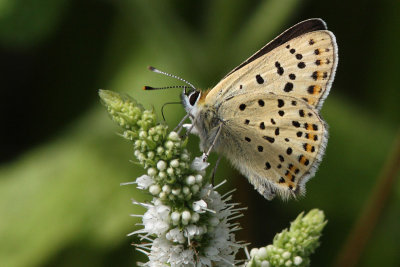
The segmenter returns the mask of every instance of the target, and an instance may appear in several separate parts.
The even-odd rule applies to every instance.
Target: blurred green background
[[[244,228],[237,237],[259,247],[270,243],[275,233],[286,227],[299,212],[317,208],[324,210],[329,221],[322,238],[322,245],[312,257],[312,266],[333,266],[355,222],[361,213],[393,148],[400,121],[399,54],[400,42],[400,5],[398,1],[383,1],[209,0],[205,1],[119,0],[0,0],[1,113],[0,220],[0,266],[134,266],[138,259],[143,259],[129,244],[138,240],[125,235],[137,228],[137,220],[128,215],[142,211],[130,204],[131,198],[146,199],[135,188],[118,185],[141,175],[144,171],[129,162],[133,158],[131,145],[116,134],[120,131],[108,117],[98,98],[97,89],[102,88],[130,94],[148,107],[154,106],[159,114],[162,103],[179,100],[180,90],[145,92],[141,90],[143,85],[161,86],[177,84],[174,80],[149,72],[145,67],[152,65],[185,78],[200,88],[211,88],[229,71],[285,29],[302,20],[313,17],[322,17],[337,37],[340,59],[335,82],[321,113],[330,126],[330,137],[326,154],[316,177],[307,184],[307,196],[297,201],[267,201],[255,192],[250,184],[224,161],[217,171],[217,180],[229,179],[222,192],[238,187],[234,198],[249,208],[241,222]],[[357,266],[400,266],[400,185],[397,181],[385,193],[388,197]],[[165,107],[167,124],[174,126],[185,113],[179,104]],[[190,146],[193,155],[199,155],[197,137],[191,137]]]

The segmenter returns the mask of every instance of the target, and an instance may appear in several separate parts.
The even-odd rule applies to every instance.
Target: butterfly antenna
[[[164,89],[179,88],[186,88],[189,86],[183,85],[179,85],[175,86],[172,86],[158,87],[145,86],[144,85],[143,90],[159,90]]]
[[[168,103],[164,103],[161,109],[161,113],[164,121],[167,121],[165,119],[164,112],[163,111],[165,106],[171,104],[181,104],[181,102],[166,102]]]
[[[187,84],[192,88],[195,90],[196,90],[195,86],[189,82],[184,79],[172,74],[167,73],[157,69],[151,66],[150,66],[147,68],[151,71],[165,75],[179,80]]]

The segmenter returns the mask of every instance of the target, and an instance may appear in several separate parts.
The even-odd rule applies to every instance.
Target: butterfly
[[[203,91],[197,89],[189,83],[189,88],[185,86],[182,95],[182,103],[192,122],[189,130],[200,137],[200,147],[206,160],[210,152],[214,151],[224,156],[254,185],[255,189],[267,199],[271,200],[277,195],[284,199],[305,194],[305,183],[314,176],[322,158],[327,144],[328,134],[327,125],[319,113],[325,99],[329,93],[338,63],[338,50],[334,34],[327,30],[326,23],[321,19],[315,18],[303,21],[289,28],[231,71],[211,90]]]

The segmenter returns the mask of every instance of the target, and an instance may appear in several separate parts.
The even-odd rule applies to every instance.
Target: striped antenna
[[[158,87],[156,88],[154,87],[149,86],[145,86],[144,85],[143,90],[160,90],[165,89],[180,88],[186,88],[189,86],[183,85],[176,85],[178,86],[174,86]]]
[[[150,66],[147,68],[151,71],[165,75],[179,80],[187,84],[192,88],[195,90],[197,90],[194,86],[194,85],[187,81],[175,75],[164,72],[155,68],[151,66]],[[150,89],[144,89],[147,90],[152,90]]]

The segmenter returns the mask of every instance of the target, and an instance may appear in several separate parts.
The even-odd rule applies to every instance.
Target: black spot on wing
[[[305,63],[303,62],[299,62],[297,66],[298,66],[298,68],[302,69],[306,67]]]
[[[289,92],[293,90],[293,83],[289,82],[288,81],[285,85],[284,89],[282,89],[286,92]]]
[[[257,74],[259,75],[256,75],[256,80],[258,84],[263,84],[264,83],[264,79],[260,76],[262,75]]]
[[[275,63],[275,67],[277,68],[277,72],[279,75],[283,75],[284,71],[283,67],[282,67],[278,61],[276,62]]]
[[[275,142],[275,138],[267,136],[263,136],[263,138],[271,143],[274,143]]]
[[[267,170],[271,168],[271,166],[269,162],[266,162],[265,165],[265,169]]]

